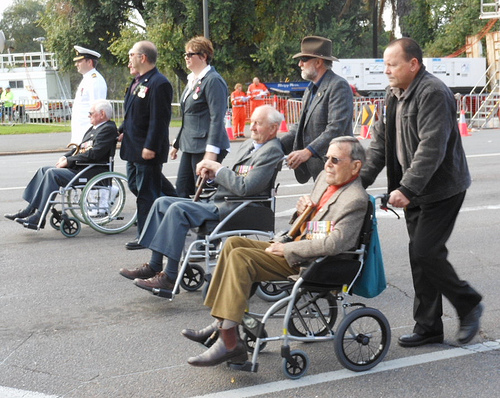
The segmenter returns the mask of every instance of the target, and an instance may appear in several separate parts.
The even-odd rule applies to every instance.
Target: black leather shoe
[[[457,334],[457,341],[461,344],[465,344],[472,340],[479,330],[480,324],[480,318],[482,314],[483,310],[483,305],[480,303],[475,307],[464,317],[460,321],[460,326],[459,330]]]
[[[21,224],[26,228],[37,230],[38,230],[38,225],[40,221],[41,214],[40,212],[36,212],[36,213],[28,217],[24,218],[16,218],[15,220],[16,222]],[[43,229],[45,225],[45,219],[41,221],[40,229]]]
[[[137,250],[144,249],[146,248],[138,243],[138,239],[136,239],[134,240],[129,242],[125,244],[126,249],[131,250]]]
[[[398,344],[403,347],[415,347],[424,345],[429,344],[438,343],[442,343],[444,338],[443,334],[431,335],[423,335],[416,333],[412,333],[410,334],[401,336],[398,340]]]
[[[4,218],[5,217],[10,220],[14,220],[17,218],[24,218],[28,217],[34,213],[36,209],[27,208],[22,210],[21,210],[16,213],[9,214],[11,213],[4,214]]]

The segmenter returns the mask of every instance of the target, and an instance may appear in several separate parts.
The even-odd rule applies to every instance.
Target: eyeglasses
[[[193,57],[194,55],[198,55],[200,56],[204,53],[198,52],[187,52],[189,53],[184,53],[183,56],[189,58]]]
[[[336,165],[337,164],[346,159],[343,159],[331,156],[323,156],[323,159],[325,164],[329,162],[330,161],[331,163]]]
[[[315,59],[315,57],[306,56],[302,56],[297,59],[303,63],[305,63],[311,60],[311,59]]]
[[[137,55],[137,56],[141,56],[144,54],[142,53],[130,53],[128,54],[129,58],[132,58]]]

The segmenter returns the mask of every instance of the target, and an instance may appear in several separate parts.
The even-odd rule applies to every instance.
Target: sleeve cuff
[[[216,154],[220,154],[221,149],[217,147],[212,145],[207,145],[206,148],[206,152],[211,152]]]

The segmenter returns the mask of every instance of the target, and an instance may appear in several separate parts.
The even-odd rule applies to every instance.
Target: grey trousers
[[[56,168],[52,166],[46,166],[38,169],[30,182],[25,189],[23,195],[23,199],[30,203],[31,207],[42,210],[48,200],[51,193],[58,190],[60,186],[66,186],[76,174],[77,172],[73,170],[65,168]]]
[[[184,247],[186,237],[190,228],[198,227],[206,221],[219,221],[218,208],[211,202],[194,202],[190,199],[174,197],[161,197],[156,199],[150,210],[140,237],[138,242],[143,246],[160,253],[175,261],[180,261]]]

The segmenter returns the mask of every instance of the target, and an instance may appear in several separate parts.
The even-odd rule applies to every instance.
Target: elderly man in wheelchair
[[[30,182],[24,190],[23,197],[28,203],[28,207],[13,214],[5,214],[6,218],[17,222],[27,228],[34,229],[43,228],[45,224],[43,210],[51,195],[61,187],[69,183],[76,175],[87,167],[86,163],[106,164],[109,160],[110,154],[114,152],[118,135],[115,123],[109,119],[112,117],[112,106],[108,100],[97,100],[91,104],[89,116],[92,127],[86,132],[80,145],[74,147],[58,160],[55,166],[49,166],[41,167],[35,174]],[[103,165],[90,168],[84,174],[87,179],[108,170],[108,166]]]
[[[234,201],[227,201],[226,197],[236,197],[242,199],[254,196],[267,196],[271,190],[277,164],[283,159],[284,155],[280,142],[276,137],[283,116],[274,107],[265,105],[255,110],[251,118],[251,138],[242,144],[236,156],[236,160],[231,168],[225,167],[216,161],[204,160],[197,164],[197,172],[200,177],[206,177],[217,185],[217,190],[209,200],[195,201],[185,198],[163,197],[157,199],[150,211],[138,243],[152,250],[150,261],[139,268],[130,270],[123,268],[119,271],[121,275],[134,281],[135,285],[146,290],[162,289],[169,292],[174,291],[185,240],[190,228],[198,227],[207,222],[220,221],[241,203]],[[168,257],[166,268],[163,272],[163,256]]]
[[[356,245],[364,221],[368,206],[368,196],[358,177],[365,158],[363,147],[355,137],[343,136],[331,140],[325,161],[324,170],[319,176],[310,195],[299,198],[296,214],[302,225],[296,238],[269,242],[258,241],[239,237],[231,237],[225,242],[205,300],[205,305],[211,308],[211,314],[216,320],[209,326],[199,331],[184,329],[181,333],[188,339],[203,343],[216,331],[220,337],[210,348],[200,355],[188,359],[188,363],[194,366],[212,366],[228,361],[234,363],[244,363],[247,359],[247,350],[238,332],[238,326],[242,321],[253,284],[257,282],[273,280],[282,280],[299,272],[301,263],[323,256],[334,256],[350,249]]]

